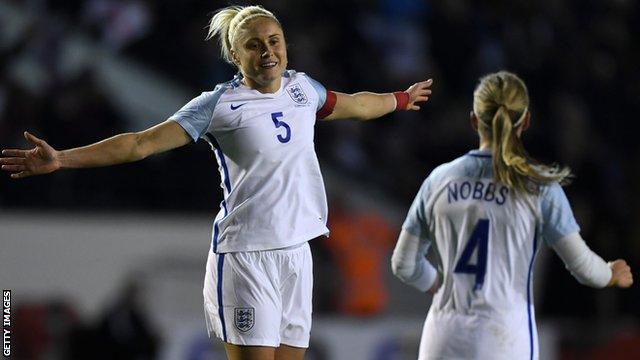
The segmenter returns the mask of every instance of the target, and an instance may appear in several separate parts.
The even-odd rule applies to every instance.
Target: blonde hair
[[[563,184],[568,183],[572,175],[569,168],[556,165],[545,165],[539,163],[529,156],[517,134],[519,128],[524,124],[528,113],[529,99],[527,88],[523,81],[515,74],[505,71],[501,71],[482,77],[474,92],[473,110],[479,121],[479,130],[485,138],[490,140],[492,145],[494,178],[504,184],[517,190],[529,193],[537,193],[540,186],[557,181]]]
[[[208,26],[208,32],[205,40],[209,40],[218,35],[221,48],[221,55],[223,59],[231,64],[235,64],[231,53],[238,35],[243,28],[252,20],[258,17],[266,17],[272,19],[280,26],[282,26],[274,14],[260,6],[230,6],[219,10],[213,15]]]

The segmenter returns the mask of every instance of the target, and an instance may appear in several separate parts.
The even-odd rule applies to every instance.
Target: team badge
[[[241,332],[246,332],[251,329],[254,325],[254,308],[235,308],[234,319],[234,324],[238,330],[243,331]]]
[[[289,95],[294,101],[295,102],[299,104],[305,104],[309,101],[301,86],[297,83],[287,86],[286,90]]]

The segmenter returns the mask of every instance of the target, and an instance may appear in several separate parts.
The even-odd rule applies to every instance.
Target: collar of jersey
[[[476,149],[470,151],[466,154],[468,155],[476,157],[490,158],[492,155],[491,150],[487,149],[482,150]]]
[[[283,91],[284,85],[284,81],[286,70],[281,77],[281,84],[279,89],[274,93],[262,93],[255,89],[249,87],[245,85],[242,81],[243,77],[242,73],[238,72],[234,77],[232,84],[236,87],[244,90],[249,91],[261,96],[272,98],[279,96]]]

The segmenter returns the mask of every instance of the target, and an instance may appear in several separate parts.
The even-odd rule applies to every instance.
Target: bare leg
[[[225,350],[227,354],[227,358],[230,360],[274,360],[276,349],[272,347],[258,346],[248,346],[236,345],[225,343]]]
[[[281,346],[275,349],[275,360],[303,360],[306,348],[300,348],[282,344]]]

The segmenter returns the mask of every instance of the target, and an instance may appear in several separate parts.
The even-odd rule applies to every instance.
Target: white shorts
[[[221,254],[209,253],[203,290],[205,315],[209,337],[212,333],[225,342],[237,345],[247,345],[277,347],[284,344],[296,347],[307,348],[309,344],[312,307],[313,267],[310,246],[306,243],[282,249]]]
[[[430,309],[424,325],[419,351],[419,360],[461,359],[467,360],[476,359],[508,360],[519,359],[538,359],[537,336],[535,322],[532,318],[531,329],[529,325],[527,311],[515,311],[492,317],[443,312],[437,312]]]

